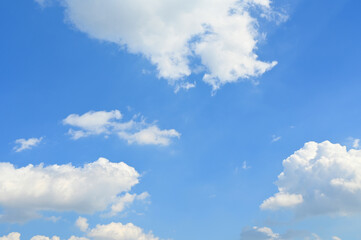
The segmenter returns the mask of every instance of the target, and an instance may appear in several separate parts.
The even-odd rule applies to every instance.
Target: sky
[[[361,239],[359,224],[361,220],[361,94],[361,71],[359,60],[361,53],[361,2],[356,0],[321,0],[317,1],[295,0],[182,0],[38,0],[16,1],[0,1],[0,110],[0,240],[267,240],[336,240]]]

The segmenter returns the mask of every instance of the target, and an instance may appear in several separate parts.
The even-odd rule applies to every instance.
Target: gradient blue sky
[[[115,44],[90,38],[64,19],[64,8],[56,2],[44,7],[33,1],[0,1],[0,27],[2,34],[0,41],[0,133],[0,162],[9,162],[18,168],[31,164],[36,165],[72,164],[78,167],[104,157],[113,162],[124,162],[143,175],[131,193],[149,192],[149,201],[134,203],[122,213],[112,217],[104,217],[101,213],[81,214],[73,211],[65,212],[44,211],[43,217],[22,223],[0,222],[0,238],[12,232],[19,232],[25,240],[37,235],[58,236],[67,240],[71,235],[86,236],[73,224],[79,216],[86,217],[91,227],[112,222],[132,223],[162,239],[189,240],[237,240],[246,227],[268,227],[281,234],[291,230],[314,233],[323,239],[330,239],[334,236],[344,239],[361,239],[360,212],[346,215],[326,214],[296,218],[291,210],[270,211],[260,209],[261,203],[278,191],[275,182],[283,169],[282,162],[309,141],[322,142],[326,140],[352,148],[352,141],[361,137],[361,93],[361,69],[360,65],[361,47],[361,2],[356,0],[342,0],[296,1],[274,0],[272,6],[288,15],[288,20],[279,23],[260,19],[259,31],[267,34],[266,39],[259,42],[255,51],[261,60],[279,62],[274,68],[256,78],[258,85],[245,81],[226,84],[213,94],[210,86],[202,81],[202,73],[190,75],[187,79],[197,87],[174,93],[174,87],[158,77],[156,68],[142,54],[131,54]],[[168,146],[132,144],[114,135],[105,138],[101,135],[73,140],[66,134],[69,128],[61,122],[70,114],[83,114],[90,111],[109,111],[117,109],[128,119],[139,112],[149,122],[154,123],[161,129],[174,129],[181,134],[180,138],[173,138]],[[22,138],[26,139],[44,137],[39,146],[19,152],[14,151],[15,141]],[[61,217],[56,223],[45,219],[51,216]]]

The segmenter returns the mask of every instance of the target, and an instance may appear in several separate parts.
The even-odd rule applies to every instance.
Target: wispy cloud
[[[274,143],[272,142],[276,142],[280,140],[281,140],[282,137],[281,136],[273,135],[272,138],[271,142]]]
[[[242,169],[246,170],[251,168],[252,167],[248,166],[247,162],[245,160],[242,165]]]
[[[354,139],[353,143],[352,147],[353,145],[353,148],[357,149],[360,148],[360,139]]]
[[[37,138],[21,139],[17,139],[15,142],[16,146],[12,149],[16,152],[20,152],[28,149],[32,149],[34,147],[38,146],[43,139],[43,137],[39,137],[41,138]]]

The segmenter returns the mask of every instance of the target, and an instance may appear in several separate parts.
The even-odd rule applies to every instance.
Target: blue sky
[[[9,240],[28,239],[38,235],[69,240],[71,236],[93,240],[215,239],[249,240],[270,239],[360,239],[361,186],[360,113],[361,89],[359,58],[361,51],[360,11],[361,2],[355,0],[331,1],[280,0],[268,1],[218,1],[208,4],[203,1],[124,1],[107,1],[86,0],[42,1],[1,1],[0,78],[0,121],[0,240]],[[83,217],[89,225],[83,228],[78,217]],[[128,179],[121,174],[133,170]],[[232,7],[235,13],[221,12]],[[276,181],[282,171],[285,178]],[[183,19],[182,10],[190,15]],[[101,157],[110,161],[97,161]]]

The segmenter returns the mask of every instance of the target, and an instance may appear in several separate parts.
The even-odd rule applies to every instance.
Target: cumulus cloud
[[[20,233],[14,232],[12,233],[11,233],[6,236],[4,236],[0,237],[0,240],[20,240],[20,236],[22,235],[18,234]]]
[[[136,226],[131,223],[125,224],[125,225],[121,223],[114,223],[114,222],[107,225],[98,225],[88,233],[88,237],[89,237],[93,240],[116,240],[120,239],[135,240],[159,240],[159,238],[154,236],[152,232],[147,233],[146,234],[142,228]]]
[[[33,237],[29,240],[60,240],[60,238],[56,236],[54,236],[50,238],[45,236],[38,235]]]
[[[281,207],[292,207],[301,204],[303,201],[303,196],[300,194],[290,194],[282,192],[278,192],[280,193],[275,194],[275,196],[269,198],[262,203],[261,208],[266,209],[277,209]]]
[[[148,144],[163,145],[169,145],[170,143],[170,139],[175,137],[179,138],[181,136],[180,135],[177,131],[173,129],[169,130],[161,130],[156,126],[152,125],[154,126],[151,126],[134,133],[120,132],[118,134],[119,137],[125,139],[129,144],[136,143],[144,145]]]
[[[89,226],[89,225],[86,218],[80,217],[76,220],[75,224],[81,231],[86,232]]]
[[[34,147],[38,146],[43,139],[43,137],[39,137],[41,138],[37,138],[21,139],[17,139],[15,142],[15,144],[18,144],[12,149],[16,152],[20,152],[23,151],[27,149],[32,149]]]
[[[62,0],[66,15],[66,19],[76,28],[90,37],[96,39],[117,44],[130,53],[135,54],[141,54],[156,66],[159,77],[167,79],[169,83],[175,85],[176,89],[186,82],[185,78],[193,72],[197,73],[199,68],[193,66],[195,62],[199,62],[205,70],[202,79],[213,87],[214,91],[224,84],[244,79],[254,78],[261,75],[276,65],[276,61],[268,62],[259,60],[256,52],[258,39],[260,38],[258,17],[272,19],[279,14],[275,14],[271,7],[271,0],[191,0],[180,1],[174,0],[150,0],[146,1],[134,0],[110,0],[106,1],[100,0]]]
[[[28,220],[39,216],[39,211],[74,211],[80,213],[91,213],[108,210],[114,204],[118,204],[120,196],[130,191],[132,187],[138,183],[140,175],[135,169],[122,162],[118,163],[113,163],[104,158],[99,158],[96,162],[86,164],[82,167],[75,167],[70,164],[64,165],[55,165],[45,166],[42,164],[37,166],[31,165],[16,169],[12,163],[0,163],[0,205],[4,211],[0,216],[0,220],[11,222],[19,222]]]
[[[112,223],[105,225],[98,225],[94,228],[87,231],[86,236],[89,238],[72,236],[67,240],[118,240],[122,239],[127,240],[159,240],[159,238],[154,236],[152,232],[146,232],[141,228],[131,223],[125,224],[112,222]],[[20,233],[14,232],[6,236],[0,237],[0,240],[20,240]],[[39,235],[31,238],[31,240],[60,240],[60,237],[54,236],[51,238],[44,236]],[[87,222],[87,218],[80,221],[82,221]]]
[[[14,232],[6,236],[0,237],[0,240],[20,240],[20,233]],[[29,240],[60,240],[60,238],[56,236],[54,236],[50,238],[45,236],[39,235],[33,237]],[[81,237],[77,237],[73,236],[68,239],[69,240],[89,240],[89,239]]]
[[[82,115],[72,114],[63,120],[63,124],[72,126],[77,129],[70,128],[68,132],[74,140],[92,135],[98,135],[102,134],[106,136],[111,134],[115,134],[122,139],[126,140],[130,144],[134,143],[144,145],[169,145],[172,138],[180,138],[180,133],[173,129],[167,130],[162,130],[154,123],[150,124],[145,122],[144,118],[140,117],[139,115],[135,115],[131,120],[126,121],[122,121],[122,115],[119,110],[114,110],[112,111],[91,111]]]
[[[332,144],[329,140],[321,143],[311,142],[306,143],[302,148],[283,161],[284,170],[278,177],[277,185],[279,192],[267,199],[262,203],[261,208],[275,210],[283,208],[286,209],[292,208],[298,216],[317,215],[327,214],[328,215],[345,215],[361,212],[361,150],[352,149],[347,150],[346,146],[342,146],[338,144]]]

